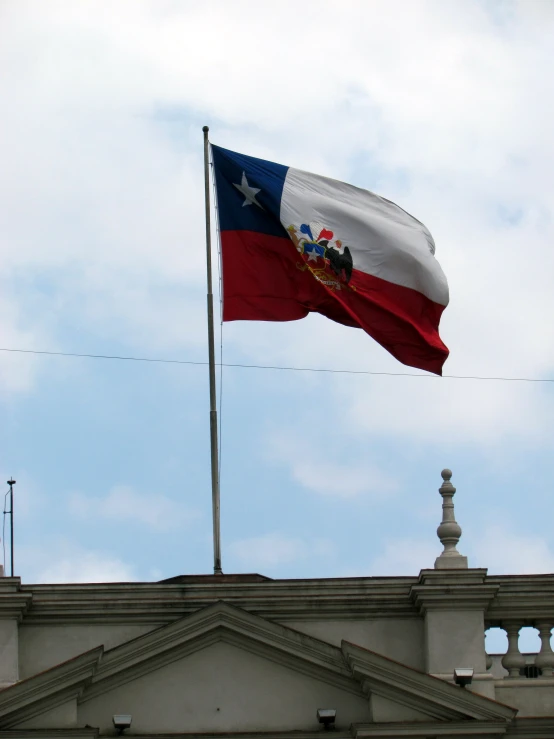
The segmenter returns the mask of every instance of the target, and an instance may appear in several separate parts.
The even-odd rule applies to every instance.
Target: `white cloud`
[[[87,551],[89,552],[73,552],[50,563],[42,569],[38,570],[36,575],[30,578],[31,582],[48,584],[61,583],[88,583],[121,582],[133,581],[137,579],[131,566],[119,559],[99,552]]]
[[[403,538],[385,542],[384,551],[373,560],[365,571],[365,576],[411,576],[418,575],[421,569],[433,568],[436,557],[440,554],[441,549],[439,542],[435,544],[431,541],[423,541],[411,538]],[[360,570],[356,575],[363,575]]]
[[[554,572],[554,552],[546,540],[540,537],[522,533],[513,526],[505,524],[495,524],[482,526],[473,526],[467,536],[463,534],[457,546],[459,553],[468,556],[468,567],[487,568],[489,574],[548,574]],[[398,575],[417,575],[421,569],[432,569],[443,548],[438,539],[430,535],[428,539],[409,537],[385,539],[381,554],[374,558],[367,567],[343,573],[352,576],[373,575],[377,576]]]
[[[258,571],[265,568],[281,567],[293,563],[297,563],[315,558],[327,558],[334,555],[335,549],[332,541],[323,538],[307,539],[296,537],[291,537],[281,532],[272,532],[256,537],[248,538],[231,542],[229,546],[229,555],[239,563],[252,571]]]
[[[306,488],[320,494],[344,498],[353,498],[368,493],[389,494],[396,489],[395,483],[388,477],[376,468],[368,465],[359,464],[353,465],[343,465],[322,461],[303,459],[297,459],[292,462],[292,472],[293,478]]]
[[[424,444],[451,443],[484,443],[495,446],[511,438],[524,437],[538,444],[543,443],[553,424],[546,411],[552,402],[544,396],[543,389],[535,385],[482,382],[428,378],[409,378],[383,378],[380,382],[353,380],[348,393],[342,388],[337,388],[337,392],[347,405],[348,419],[356,427],[370,433],[378,429],[380,434],[416,439]]]
[[[0,280],[0,349],[30,349],[39,348],[36,344],[36,336],[38,332],[47,333],[43,318],[35,317],[31,326],[23,317],[18,302],[12,288],[8,287],[4,280]],[[0,351],[0,396],[4,402],[9,400],[13,394],[28,393],[33,387],[38,369],[39,358],[32,355],[7,351]],[[51,341],[50,348],[55,350],[55,346]],[[2,276],[2,270],[0,266],[0,279]]]
[[[554,551],[545,539],[531,534],[523,533],[514,526],[503,524],[492,524],[467,537],[468,545],[472,554],[472,566],[488,568],[490,574],[547,574],[554,573]]]
[[[48,584],[63,583],[91,583],[136,581],[138,578],[134,567],[120,558],[104,550],[86,549],[67,539],[59,539],[55,542],[50,542],[47,551],[34,547],[21,547],[18,551],[18,573],[26,583]]]
[[[22,0],[3,7],[2,67],[11,71],[3,86],[3,173],[0,194],[4,207],[3,271],[7,280],[32,270],[54,281],[58,298],[51,307],[53,323],[70,309],[93,334],[150,349],[196,348],[204,342],[203,274],[201,137],[186,120],[190,113],[217,121],[211,132],[220,144],[377,188],[418,216],[432,229],[452,290],[452,303],[444,315],[443,334],[452,351],[447,373],[543,376],[554,368],[554,333],[547,318],[554,311],[552,238],[553,114],[549,97],[552,16],[537,3],[513,3],[505,10],[470,1],[449,6],[424,1],[401,4],[403,23],[398,23],[398,4],[386,2],[303,3],[281,2],[278,8],[260,9],[258,3],[163,4],[122,0],[115,11],[91,2],[50,2],[47,6]],[[438,436],[456,441],[493,444],[501,437],[549,438],[552,410],[541,388],[489,383],[375,378],[344,382],[344,378],[329,381],[326,402],[345,411],[345,426],[353,425],[364,435],[402,436],[430,443]],[[307,320],[294,327],[237,327],[226,331],[229,352],[242,352],[253,361],[404,371],[360,332]],[[313,38],[326,39],[332,27],[332,53],[304,54],[301,28]],[[28,388],[34,379],[15,368],[5,383]],[[13,343],[38,342],[44,331],[39,324],[35,333],[8,337]],[[268,18],[279,44],[270,51],[264,41]],[[351,489],[363,488],[361,477],[352,472]],[[250,44],[238,48],[233,39],[247,35]],[[13,307],[28,299],[24,294],[10,297]],[[299,470],[299,479],[312,478],[312,470]],[[212,43],[202,41],[208,27]]]
[[[139,493],[129,486],[120,485],[114,487],[103,497],[88,496],[78,491],[69,496],[69,511],[74,515],[82,519],[91,520],[98,518],[127,523],[131,522],[143,525],[155,531],[162,532],[179,529],[190,524],[198,518],[200,514],[163,495],[155,493],[147,494]]]
[[[270,434],[266,443],[266,456],[271,461],[288,468],[293,479],[305,488],[320,495],[344,499],[372,496],[377,497],[394,494],[398,488],[397,482],[376,466],[367,461],[360,462],[352,458],[352,454],[342,450],[344,445],[336,435],[331,439],[322,437],[312,419],[303,419],[303,423],[296,426],[295,430],[283,429],[279,432],[274,431]],[[303,441],[301,448],[295,442],[299,435],[298,428],[302,429],[301,434]]]

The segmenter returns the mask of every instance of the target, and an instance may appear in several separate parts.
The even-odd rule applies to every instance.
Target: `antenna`
[[[13,487],[16,483],[16,481],[12,479],[8,480],[7,483],[10,487],[10,536],[11,558],[11,577],[14,577],[14,536],[13,497]]]

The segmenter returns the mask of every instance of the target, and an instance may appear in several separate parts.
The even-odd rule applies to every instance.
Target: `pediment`
[[[193,614],[107,651],[100,647],[14,685],[0,692],[0,729],[23,729],[56,728],[59,716],[74,716],[65,726],[99,726],[103,730],[111,728],[111,716],[116,713],[133,713],[139,732],[184,732],[317,731],[316,708],[336,708],[338,729],[346,730],[351,724],[366,725],[377,722],[511,721],[516,711],[344,641],[340,648],[220,601]]]
[[[221,638],[129,681],[121,682],[98,694],[94,681],[77,705],[79,724],[99,726],[101,732],[109,730],[113,713],[130,713],[142,733],[158,733],[191,732],[205,733],[312,730],[319,728],[316,716],[317,708],[330,707],[337,711],[339,728],[347,728],[354,719],[361,722],[370,720],[369,702],[359,689],[345,690],[342,685],[319,679],[315,671],[298,670],[293,662],[276,661],[225,638]],[[346,727],[340,724],[340,717],[348,722]]]
[[[159,716],[184,707],[183,696],[188,695],[193,706],[210,700],[215,715],[208,719],[204,713],[202,729],[217,731],[219,720],[217,713],[223,714],[223,695],[232,695],[238,680],[242,688],[242,697],[235,695],[237,705],[244,705],[246,695],[259,693],[259,686],[264,686],[266,696],[276,695],[273,705],[267,696],[264,704],[274,712],[273,728],[292,728],[291,721],[300,719],[284,712],[277,699],[279,694],[293,703],[295,695],[302,696],[304,722],[317,730],[316,711],[322,699],[342,707],[343,716],[355,714],[361,722],[369,717],[368,701],[359,682],[353,677],[340,649],[317,639],[264,619],[222,602],[218,602],[189,616],[106,651],[101,647],[12,686],[0,692],[0,730],[13,727],[38,728],[56,706],[63,707],[64,714],[69,712],[68,701],[77,703],[77,723],[97,725],[90,713],[123,698],[130,684],[134,693],[139,686],[143,697],[139,704],[115,707],[109,717],[118,712],[139,711],[145,705],[152,704],[150,710]],[[176,684],[181,686],[173,705],[153,706],[152,700],[168,697]],[[262,716],[264,701],[259,695],[260,722],[268,723],[268,714]]]
[[[355,695],[363,695],[360,685],[345,662],[341,650],[322,641],[276,623],[271,622],[221,601],[185,618],[105,652],[87,690],[87,698],[111,690],[114,686],[158,669],[165,665],[206,649],[213,644],[223,642],[321,681],[327,682]]]

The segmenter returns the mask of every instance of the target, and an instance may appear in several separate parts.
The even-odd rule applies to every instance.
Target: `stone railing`
[[[542,679],[554,680],[554,653],[551,646],[551,635],[554,624],[554,575],[546,575],[487,576],[486,580],[487,584],[497,586],[497,593],[485,611],[485,628],[499,627],[505,631],[508,643],[506,652],[500,660],[506,673],[504,678],[511,680],[523,678],[522,671],[530,664],[534,664],[540,671]],[[521,653],[519,644],[523,627],[535,627],[540,638],[540,648],[535,655]],[[535,647],[530,649],[528,644],[526,652],[535,652]],[[528,671],[531,676],[536,671]]]
[[[507,644],[506,652],[501,655],[489,655],[487,661],[488,673],[493,679],[495,700],[517,708],[520,716],[545,716],[554,714],[554,654],[551,644],[551,635],[554,624],[554,575],[550,574],[535,575],[518,575],[486,576],[486,583],[497,588],[496,594],[485,609],[484,618],[485,629],[498,627],[505,632]],[[526,627],[533,627],[533,643],[526,638]]]
[[[505,629],[508,637],[508,649],[502,660],[502,665],[508,672],[508,678],[521,678],[521,673],[527,663],[524,655],[519,652],[519,633],[524,624],[515,621],[504,624]],[[550,640],[553,622],[540,622],[533,625],[538,629],[541,640],[541,647],[540,651],[536,656],[534,662],[535,667],[541,671],[540,678],[552,678],[554,666],[554,653],[551,647]]]
[[[487,668],[496,679],[554,679],[554,652],[551,646],[551,635],[554,624],[554,619],[547,621],[541,621],[531,624],[524,620],[503,621],[499,626],[505,631],[508,642],[508,647],[506,653],[502,655],[496,654],[487,655]],[[521,628],[532,625],[538,630],[541,642],[541,650],[537,653],[521,652],[519,646],[519,639]]]
[[[487,673],[492,679],[495,700],[517,708],[520,716],[554,716],[554,655],[550,640],[554,619],[532,621],[528,619],[509,618],[488,625],[500,627],[506,633],[508,644],[507,651],[503,654],[487,654]],[[525,635],[525,627],[535,627],[539,634],[541,647],[539,652],[523,651],[532,647]]]

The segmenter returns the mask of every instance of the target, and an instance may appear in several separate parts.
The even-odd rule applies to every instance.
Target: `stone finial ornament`
[[[437,535],[444,547],[444,550],[435,562],[435,569],[468,569],[468,564],[467,558],[458,552],[456,547],[462,534],[462,529],[455,520],[453,499],[456,489],[451,482],[452,471],[448,469],[444,469],[441,474],[443,481],[439,491],[443,499],[442,508],[443,513],[442,521],[437,530]]]

